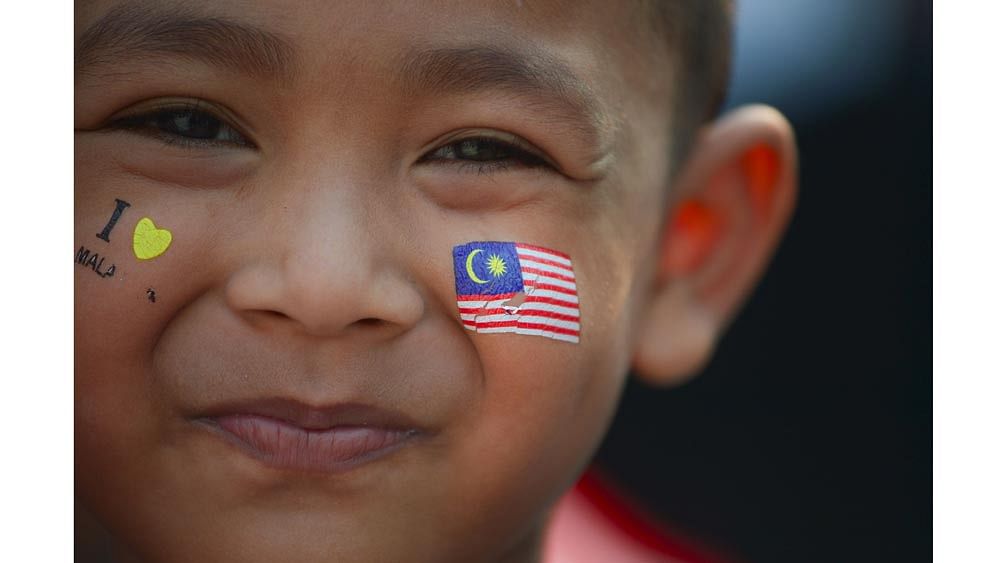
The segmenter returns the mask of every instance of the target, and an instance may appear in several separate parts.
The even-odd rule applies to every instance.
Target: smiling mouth
[[[196,418],[195,421],[244,453],[270,467],[278,469],[333,473],[347,471],[386,456],[404,447],[423,435],[423,431],[398,415],[362,405],[347,405],[326,409],[306,407],[293,401],[280,400],[226,408],[224,413]]]

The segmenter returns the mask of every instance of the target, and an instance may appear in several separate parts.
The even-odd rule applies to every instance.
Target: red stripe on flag
[[[522,310],[515,313],[510,313],[503,309],[488,309],[460,308],[460,313],[471,314],[475,314],[478,316],[484,316],[506,314],[510,314],[519,316],[529,316],[551,318],[556,320],[560,320],[572,322],[579,322],[579,316],[569,315],[561,313],[539,310]]]
[[[538,274],[538,275],[575,283],[575,278],[571,276],[567,276],[560,274],[544,270],[528,267],[521,266],[521,271],[527,273]]]
[[[514,320],[515,321],[499,321],[483,323],[476,323],[476,328],[511,328],[509,327],[541,330],[555,333],[575,336],[579,336],[580,331],[541,323],[527,323]]]
[[[506,310],[499,308],[486,309],[464,308],[460,308],[460,312],[466,314],[475,314],[478,316],[497,315],[506,313]]]
[[[530,302],[550,304],[579,310],[579,304],[551,297],[533,296],[529,294],[524,301],[526,303]]]
[[[459,307],[460,314],[461,313],[469,314],[472,313],[483,316],[486,315],[502,314],[507,313],[507,310],[500,308],[486,308],[464,307]]]
[[[560,320],[572,322],[579,322],[579,316],[574,316],[560,313],[538,310],[522,310],[518,312],[522,316],[527,316],[551,318],[556,320]]]
[[[545,290],[549,290],[569,295],[577,296],[576,290],[550,284],[532,284],[533,289]]]
[[[456,300],[459,301],[491,301],[511,298],[517,293],[508,293],[484,295],[457,295]]]
[[[578,304],[566,301],[548,297],[529,297],[525,299],[524,303],[533,303],[548,304],[563,307],[569,309],[573,309],[579,312]],[[459,311],[466,314],[473,313],[477,313],[485,315],[490,314],[501,314],[509,311],[501,307],[497,308],[469,307],[458,307]],[[520,313],[527,314],[534,314],[537,310],[525,310]]]

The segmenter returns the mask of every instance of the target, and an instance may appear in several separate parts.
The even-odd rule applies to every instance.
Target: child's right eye
[[[206,110],[201,103],[182,103],[184,104],[163,105],[133,114],[111,119],[108,128],[130,130],[152,136],[166,143],[196,148],[208,146],[230,146],[254,148],[254,144],[241,133],[223,119]]]

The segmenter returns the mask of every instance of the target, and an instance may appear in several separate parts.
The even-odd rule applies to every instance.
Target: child
[[[585,468],[609,424],[630,365],[651,381],[670,385],[697,371],[760,274],[791,213],[796,187],[796,153],[790,126],[774,109],[748,106],[712,122],[727,79],[729,7],[722,1],[559,2],[526,0],[394,2],[186,1],[78,3],[75,90],[76,488],[80,509],[109,532],[121,561],[308,561],[523,562],[540,560],[549,511]]]

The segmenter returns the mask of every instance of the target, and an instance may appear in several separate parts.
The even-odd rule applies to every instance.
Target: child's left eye
[[[455,141],[438,148],[421,159],[424,163],[457,163],[462,171],[469,170],[483,174],[506,169],[512,166],[527,168],[546,167],[550,166],[546,159],[526,148],[522,148],[514,143],[490,137],[471,137]]]

